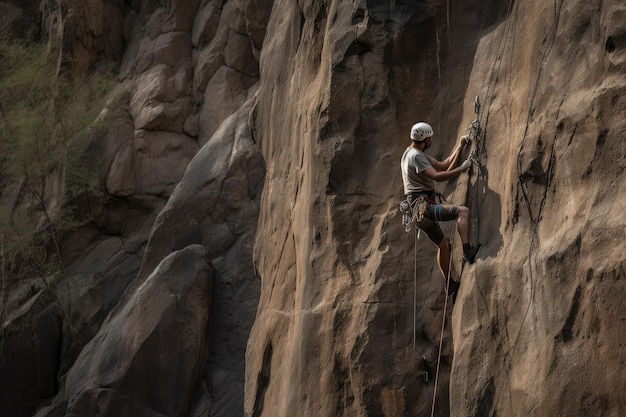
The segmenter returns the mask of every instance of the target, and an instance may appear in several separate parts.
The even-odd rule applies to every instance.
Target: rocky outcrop
[[[624,173],[625,7],[617,2],[403,1],[238,0],[144,1],[41,2],[42,25],[62,57],[71,56],[61,67],[74,73],[116,67],[120,83],[100,117],[107,128],[90,139],[103,197],[82,208],[94,219],[60,242],[67,274],[24,281],[2,293],[9,313],[3,317],[0,403],[10,415],[47,417],[88,415],[239,416],[370,416],[435,415],[472,416],[625,415],[623,341],[626,335],[621,301],[626,293],[623,243]],[[436,128],[431,154],[444,158],[475,118],[482,126],[473,143],[479,162],[469,173],[437,187],[449,203],[469,205],[472,218],[472,241],[483,243],[475,265],[462,264],[453,223],[442,226],[453,242],[453,273],[462,279],[455,305],[446,304],[434,247],[425,237],[405,232],[398,208],[402,193],[399,164],[412,122],[425,119]],[[34,13],[14,5],[5,7],[14,23]],[[482,106],[474,114],[475,96]]]
[[[207,262],[206,249],[199,245],[190,245],[164,259],[145,282],[130,295],[127,301],[119,305],[116,310],[102,326],[97,334],[84,348],[67,375],[65,390],[68,416],[98,415],[103,416],[136,415],[180,415],[185,413],[200,376],[198,365],[205,359],[206,328],[210,318],[212,274]]]
[[[248,21],[245,15],[264,16],[250,5],[227,2],[103,2],[85,5],[68,2],[41,2],[41,9],[50,17],[41,32],[49,31],[54,53],[73,59],[61,62],[63,69],[79,74],[88,68],[119,67],[120,85],[112,92],[98,124],[90,140],[91,166],[97,171],[103,194],[96,200],[84,202],[76,209],[89,221],[59,242],[65,266],[65,276],[31,280],[1,293],[9,302],[10,315],[3,317],[1,374],[3,412],[16,416],[50,416],[141,413],[168,415],[212,413],[213,415],[242,415],[245,346],[256,310],[260,285],[253,268],[251,255],[265,170],[250,124],[259,74],[254,43],[245,41],[248,25],[259,48],[264,28],[263,20]],[[164,360],[172,372],[167,378],[177,389],[163,383]],[[117,9],[122,17],[111,22],[103,18]],[[149,326],[141,310],[149,306],[153,312]],[[100,49],[103,42],[118,52],[112,55]],[[167,303],[177,290],[178,307]],[[117,369],[108,368],[111,361],[125,364]],[[191,309],[182,310],[185,296]],[[193,262],[205,265],[194,271]],[[202,254],[197,253],[198,244],[205,248]],[[74,56],[82,48],[90,50]],[[174,290],[187,281],[188,286]]]

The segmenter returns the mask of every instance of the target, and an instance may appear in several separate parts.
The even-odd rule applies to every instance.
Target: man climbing
[[[405,196],[414,213],[413,218],[417,224],[438,247],[437,261],[445,282],[449,278],[450,256],[451,248],[437,221],[447,221],[456,220],[458,232],[463,245],[463,260],[472,264],[481,245],[473,246],[469,243],[470,232],[469,217],[469,209],[464,206],[457,206],[436,204],[434,188],[434,182],[446,181],[456,177],[470,168],[471,160],[467,160],[457,167],[463,148],[471,141],[467,136],[463,136],[460,143],[444,161],[440,161],[423,152],[431,146],[433,132],[432,128],[428,123],[420,122],[413,125],[410,132],[411,143],[404,153],[401,160],[401,167]],[[460,282],[450,279],[450,293],[455,295]]]

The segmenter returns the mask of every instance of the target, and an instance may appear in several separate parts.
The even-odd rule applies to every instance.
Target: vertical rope
[[[438,383],[441,359],[443,339],[444,332],[447,313],[448,298],[449,292],[449,287],[451,272],[451,264],[452,256],[451,251],[456,235],[457,220],[455,220],[454,225],[454,231],[452,244],[449,248],[449,260],[448,271],[445,290],[445,297],[441,330],[440,334],[438,354],[433,393],[431,412],[431,417],[433,417],[435,409],[436,402],[436,398]]]
[[[413,347],[416,351],[416,326],[417,316],[416,318],[417,312],[417,245],[419,237],[418,234],[418,230],[417,226],[415,231],[414,252],[414,287],[413,318]]]

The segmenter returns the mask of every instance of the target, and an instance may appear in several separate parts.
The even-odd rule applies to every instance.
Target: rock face
[[[486,164],[483,173],[471,180],[468,197],[479,214],[479,238],[487,243],[482,261],[471,271],[453,320],[454,348],[451,393],[463,393],[464,401],[452,403],[452,415],[494,415],[622,415],[626,410],[622,391],[626,385],[625,374],[613,371],[624,367],[622,352],[626,327],[623,300],[626,292],[624,228],[619,214],[626,211],[625,189],[622,183],[625,163],[624,133],[626,53],[623,48],[626,29],[619,21],[626,15],[625,5],[576,2],[558,2],[554,4],[514,4],[504,22],[480,41],[470,83],[492,89],[486,97],[486,134],[481,144],[481,158]],[[500,63],[494,66],[493,50],[500,54]],[[537,25],[541,30],[519,31]]]
[[[0,3],[9,31],[31,39],[34,26],[45,31],[65,70],[78,74],[114,66],[121,81],[100,117],[108,129],[90,139],[104,198],[84,208],[93,220],[61,241],[66,276],[36,277],[3,290],[0,402],[4,414],[14,416],[309,416],[521,416],[620,416],[626,414],[625,337],[626,255],[624,251],[626,96],[626,6],[615,1],[368,1],[274,0],[116,1],[62,2]],[[450,204],[465,204],[471,209],[472,241],[483,244],[474,265],[462,264],[453,223],[442,225],[453,244],[453,273],[462,279],[455,305],[446,302],[434,247],[425,236],[405,232],[400,220],[401,181],[399,163],[412,123],[425,119],[436,129],[431,154],[444,159],[475,118],[481,127],[472,144],[481,165],[437,188]]]
[[[421,238],[413,254],[413,235],[402,232],[397,207],[401,191],[398,165],[412,121],[429,120],[437,131],[433,154],[445,156],[476,116],[483,127],[476,144],[481,167],[440,188],[448,201],[468,204],[472,211],[473,240],[483,243],[476,265],[459,265],[460,249],[455,241],[455,270],[463,280],[446,335],[435,407],[437,415],[469,416],[504,415],[621,415],[625,412],[623,366],[624,310],[619,301],[625,294],[623,210],[624,122],[624,48],[623,5],[594,2],[450,2],[441,2],[431,9],[421,2],[405,2],[394,7],[382,3],[308,2],[305,8],[288,1],[276,1],[261,55],[261,86],[259,92],[259,138],[268,169],[259,222],[255,260],[263,283],[259,310],[247,350],[246,416],[377,416],[430,415],[434,384],[421,381],[424,354],[428,368],[435,370],[443,301],[432,245]],[[413,310],[413,272],[416,267],[418,304]],[[417,340],[411,341],[413,314],[417,315]],[[478,118],[473,111],[475,95],[483,103]],[[287,57],[278,65],[274,56]]]

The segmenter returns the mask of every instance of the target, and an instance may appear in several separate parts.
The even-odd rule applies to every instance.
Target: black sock
[[[463,244],[463,251],[466,252],[470,250],[471,250],[472,247],[470,243],[465,243],[467,244]]]

